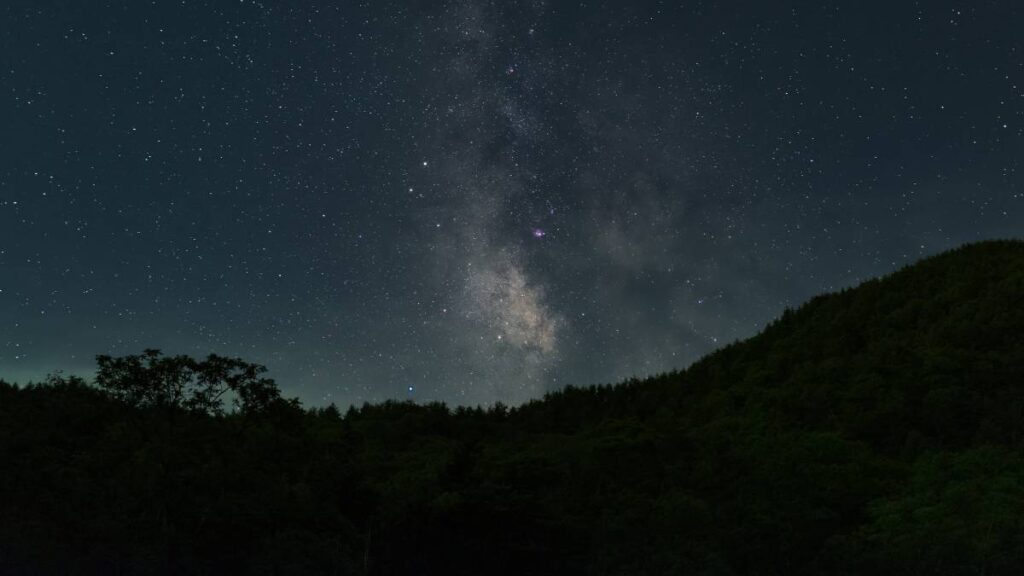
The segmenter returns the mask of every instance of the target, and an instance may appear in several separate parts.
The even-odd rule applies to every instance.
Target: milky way
[[[967,241],[1024,235],[1024,68],[1021,8],[1011,2],[727,4],[484,2],[261,3],[257,2],[114,2],[71,7],[16,0],[3,6],[0,136],[0,378],[26,381],[56,370],[90,373],[93,355],[134,353],[151,346],[173,353],[238,355],[267,365],[284,390],[310,404],[346,404],[395,398],[458,403],[522,402],[567,384],[601,383],[682,367],[722,344],[755,334],[770,318],[818,293],[842,288]]]

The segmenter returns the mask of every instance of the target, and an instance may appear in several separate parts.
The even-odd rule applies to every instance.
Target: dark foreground
[[[22,388],[0,383],[0,574],[667,574],[1020,574],[1024,554],[1024,242],[991,242],[961,248],[842,293],[822,296],[781,317],[758,336],[714,353],[685,371],[609,387],[567,389],[520,408],[483,410],[391,403],[340,412],[332,408],[307,410],[284,398],[250,365],[214,358],[205,363],[157,356],[101,360],[98,388],[72,378]],[[225,397],[239,398],[239,410],[222,412],[219,408]]]

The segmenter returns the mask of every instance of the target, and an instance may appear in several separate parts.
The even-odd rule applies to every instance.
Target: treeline
[[[257,364],[214,356],[201,360],[149,351],[125,358],[100,357],[95,385],[61,376],[33,386],[0,385],[0,573],[27,574],[821,574],[1017,574],[1024,563],[1024,316],[1024,243],[1006,241],[970,245],[840,293],[821,296],[784,315],[754,338],[728,346],[682,371],[611,386],[565,389],[520,407],[464,408],[392,402],[340,411],[333,407],[308,409],[282,397]]]

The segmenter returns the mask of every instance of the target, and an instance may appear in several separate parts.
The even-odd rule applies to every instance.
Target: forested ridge
[[[1019,574],[1024,555],[1024,241],[992,241],[960,247],[842,292],[820,296],[774,321],[758,335],[711,354],[684,370],[610,386],[570,387],[519,407],[468,408],[393,402],[348,409],[308,408],[282,397],[256,364],[214,356],[201,361],[152,351],[126,358],[99,357],[95,382],[56,375],[44,383],[18,386],[0,381],[0,574],[664,574]]]

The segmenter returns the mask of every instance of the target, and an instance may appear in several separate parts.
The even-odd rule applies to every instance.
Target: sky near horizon
[[[846,287],[965,242],[1024,235],[1024,8],[1019,2],[623,2],[405,1],[276,3],[251,1],[66,2],[10,0],[0,13],[0,379],[27,381],[57,370],[91,374],[95,354],[130,354],[157,347],[169,354],[223,354],[265,364],[284,391],[310,405],[403,399],[516,404],[568,384],[605,383],[683,367],[724,343],[754,335],[774,316],[818,293]]]

